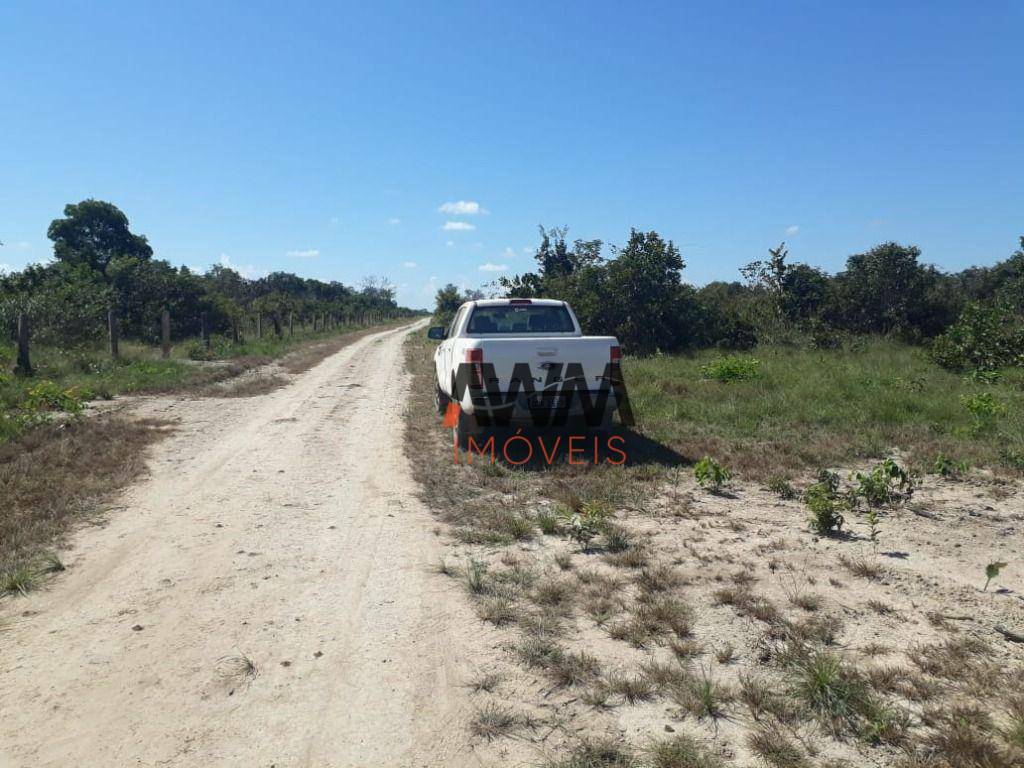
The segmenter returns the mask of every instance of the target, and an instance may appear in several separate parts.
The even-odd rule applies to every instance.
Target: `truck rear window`
[[[519,334],[542,333],[568,333],[576,331],[570,315],[564,306],[527,305],[479,306],[475,308],[466,331],[471,334]]]

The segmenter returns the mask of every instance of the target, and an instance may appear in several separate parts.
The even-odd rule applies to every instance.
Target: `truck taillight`
[[[483,373],[482,369],[483,361],[483,349],[479,348],[472,348],[465,351],[465,362],[471,365],[471,370],[470,385],[474,387],[483,387]]]
[[[621,362],[622,356],[621,346],[610,346],[610,362],[613,364],[617,364]]]
[[[528,305],[532,304],[532,300],[528,299],[511,299],[510,302],[511,305]]]

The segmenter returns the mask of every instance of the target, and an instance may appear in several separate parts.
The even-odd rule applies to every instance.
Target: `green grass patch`
[[[986,383],[939,368],[920,349],[878,339],[866,341],[854,349],[820,351],[780,347],[757,348],[755,376],[731,375],[743,366],[724,363],[719,353],[712,351],[686,356],[661,356],[624,361],[625,378],[639,430],[652,439],[674,448],[694,462],[706,454],[749,476],[767,480],[788,470],[822,467],[856,459],[885,457],[895,448],[907,451],[918,466],[930,468],[938,456],[976,466],[1002,467],[1019,471],[1012,458],[1024,455],[1024,370],[1012,369]]]

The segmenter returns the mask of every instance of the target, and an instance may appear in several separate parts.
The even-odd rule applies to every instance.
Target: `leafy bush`
[[[1005,412],[1005,406],[998,402],[990,392],[962,395],[959,400],[966,410],[972,414],[974,421],[971,427],[971,433],[978,434],[992,429],[995,425],[996,417]]]
[[[834,473],[824,469],[819,471],[817,482],[806,489],[804,496],[804,501],[812,513],[811,522],[812,529],[821,535],[827,536],[841,531],[845,519],[841,512],[844,503],[839,496],[839,477]]]
[[[189,359],[197,361],[208,361],[224,359],[232,356],[233,346],[228,338],[219,336],[211,336],[209,346],[205,345],[201,340],[192,340],[186,347],[186,354]]]
[[[768,490],[775,493],[783,500],[791,500],[796,498],[798,494],[796,490],[785,477],[775,477],[770,480],[768,484]]]
[[[969,303],[958,320],[944,333],[935,339],[930,350],[932,359],[941,366],[955,370],[992,370],[1011,365],[1024,366],[1024,320],[1009,301],[1003,301],[985,306],[976,302]]]
[[[705,456],[694,466],[694,475],[700,485],[705,488],[709,488],[713,492],[719,492],[729,481],[731,477],[729,470],[721,465],[709,456]]]
[[[594,500],[583,503],[577,511],[570,510],[566,512],[568,532],[569,537],[580,544],[584,550],[589,549],[590,542],[604,530],[611,515],[611,511],[604,502]]]
[[[52,381],[42,380],[28,390],[23,406],[30,411],[60,410],[70,413],[79,413],[84,407],[84,396],[90,393],[84,393],[76,388],[63,389]]]
[[[862,499],[870,507],[890,505],[909,499],[914,489],[914,479],[890,457],[875,466],[868,474],[856,473],[852,476],[857,485],[851,491],[851,503],[855,504]]]
[[[992,394],[988,392],[966,395],[962,395],[960,399],[961,404],[975,417],[983,420],[992,418],[1004,412],[1006,408],[996,401]]]
[[[754,358],[738,356],[725,356],[714,360],[700,367],[701,376],[707,379],[712,379],[725,382],[757,378],[760,361]]]

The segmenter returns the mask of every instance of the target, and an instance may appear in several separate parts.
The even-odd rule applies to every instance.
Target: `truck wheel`
[[[454,429],[456,434],[457,443],[460,449],[464,450],[468,450],[469,446],[469,436],[476,435],[479,431],[479,427],[474,416],[460,409],[457,425]]]
[[[438,415],[445,415],[450,399],[435,382],[435,405]]]

